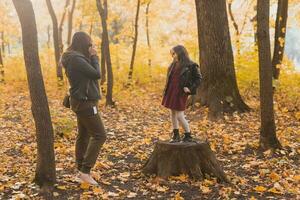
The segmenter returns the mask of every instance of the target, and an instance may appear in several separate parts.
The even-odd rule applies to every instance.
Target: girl
[[[170,52],[173,58],[173,61],[168,69],[166,85],[164,90],[164,94],[162,102],[162,105],[171,110],[171,118],[173,129],[173,134],[171,142],[180,142],[179,127],[179,121],[183,127],[185,131],[184,136],[182,140],[185,142],[191,142],[192,138],[190,128],[188,122],[185,118],[184,112],[188,95],[194,95],[198,86],[199,86],[202,78],[197,64],[190,60],[188,53],[184,46],[180,45],[173,47]]]
[[[75,149],[77,169],[80,171],[78,177],[81,182],[86,182],[90,184],[97,185],[98,183],[91,177],[90,172],[91,168],[95,165],[99,152],[106,139],[106,133],[100,116],[98,112],[98,103],[100,96],[98,80],[100,79],[100,71],[98,59],[96,51],[93,47],[92,41],[89,35],[84,32],[76,32],[73,37],[71,45],[63,55],[61,60],[66,72],[70,86],[69,93],[70,91],[70,99],[71,109],[76,113],[78,128],[78,132]]]

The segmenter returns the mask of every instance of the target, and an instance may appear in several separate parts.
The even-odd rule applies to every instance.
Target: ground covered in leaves
[[[178,177],[171,177],[168,181],[153,177],[145,177],[140,170],[153,149],[155,141],[168,139],[171,129],[168,111],[161,106],[161,88],[152,91],[135,88],[130,91],[124,89],[116,93],[117,106],[113,108],[105,108],[102,101],[101,109],[103,119],[107,129],[108,139],[103,148],[95,168],[92,173],[100,183],[100,187],[91,187],[74,182],[76,173],[74,161],[74,145],[76,134],[76,118],[72,112],[63,108],[61,104],[65,89],[58,90],[53,87],[48,89],[48,96],[55,133],[55,145],[57,180],[54,193],[55,199],[199,199],[300,199],[299,148],[300,122],[296,114],[275,105],[276,111],[277,134],[285,149],[274,152],[268,151],[260,153],[257,149],[259,136],[259,113],[257,100],[246,101],[254,110],[250,113],[230,116],[226,116],[224,121],[212,122],[207,120],[207,109],[201,108],[189,109],[186,114],[190,122],[194,135],[201,140],[208,140],[211,147],[215,152],[232,184],[218,183],[212,176],[202,181],[191,180],[184,174]],[[40,199],[37,186],[32,182],[35,168],[36,152],[35,131],[30,109],[30,100],[25,83],[13,87],[9,85],[0,86],[1,93],[0,104],[0,199]]]

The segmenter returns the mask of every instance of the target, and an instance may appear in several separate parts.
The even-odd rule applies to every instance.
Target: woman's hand
[[[183,88],[183,89],[185,93],[191,93],[190,89],[186,87]]]
[[[93,46],[92,46],[90,47],[89,48],[89,52],[91,56],[96,55],[97,55],[97,53],[96,48],[95,50]]]

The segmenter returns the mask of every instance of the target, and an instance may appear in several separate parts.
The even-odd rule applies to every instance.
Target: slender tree
[[[147,40],[148,52],[149,50],[148,55],[149,53],[148,57],[149,55],[148,62],[148,66],[151,67],[151,46],[150,41],[149,26],[149,9],[151,2],[151,0],[150,0],[147,2],[146,9],[146,32]]]
[[[128,80],[131,81],[132,79],[133,72],[134,66],[135,57],[137,45],[138,35],[138,22],[139,18],[140,4],[141,4],[140,1],[141,0],[137,0],[137,7],[135,21],[135,32],[133,44],[133,47],[131,59],[129,72],[128,76]]]
[[[51,46],[50,41],[51,43],[51,27],[49,24],[47,27],[47,46],[49,50]]]
[[[64,9],[60,22],[58,30],[59,32],[59,43],[60,55],[62,55],[64,49],[63,40],[63,30],[64,24],[66,17],[68,9],[70,2],[70,0],[66,0],[65,3]]]
[[[4,82],[4,66],[3,62],[2,51],[0,47],[0,83],[3,82]]]
[[[106,81],[106,67],[105,52],[105,43],[104,34],[102,31],[101,38],[101,73],[102,77],[101,78],[101,85],[103,85]]]
[[[209,110],[209,118],[214,119],[221,118],[224,112],[228,112],[230,113],[236,111],[241,112],[245,112],[251,109],[245,104],[240,95],[237,84],[236,79],[233,54],[230,37],[227,14],[226,11],[226,4],[225,0],[217,0],[211,1],[199,0],[195,0],[198,26],[198,39],[200,51],[200,66],[203,76],[203,80],[196,97],[194,101],[200,101],[202,105],[208,106]]]
[[[276,80],[279,78],[280,68],[281,63],[282,65],[283,54],[284,56],[285,38],[287,25],[288,11],[288,0],[278,0],[277,14],[276,19],[275,26],[275,30],[274,49],[272,63],[273,74],[273,78]]]
[[[52,194],[51,189],[56,181],[55,166],[54,147],[53,140],[54,142],[53,130],[48,103],[43,80],[38,51],[38,44],[36,24],[34,12],[31,1],[29,0],[13,0],[14,5],[15,7],[21,24],[22,32],[23,51],[26,69],[30,95],[32,104],[31,109],[35,123],[37,146],[37,161],[35,177],[35,182],[40,186],[50,200]]]
[[[56,70],[57,76],[59,80],[63,80],[63,76],[62,67],[59,63],[60,57],[60,47],[59,36],[58,23],[57,18],[52,5],[51,0],[46,0],[48,10],[52,20],[53,38],[54,48],[55,52]]]
[[[233,26],[235,30],[236,40],[237,50],[237,54],[240,55],[240,32],[239,27],[234,17],[232,10],[232,0],[229,0],[228,3],[228,10],[230,18],[232,22]]]
[[[96,0],[97,6],[97,7],[101,20],[103,32],[102,31],[103,37],[104,47],[104,51],[105,59],[107,70],[107,88],[106,101],[106,105],[114,105],[113,96],[113,73],[112,68],[110,51],[109,40],[107,25],[107,13],[108,9],[107,0],[104,0],[104,4],[103,5],[101,0]]]
[[[70,45],[71,41],[72,34],[73,24],[73,17],[76,4],[76,0],[73,0],[72,3],[71,9],[68,10],[68,31],[67,44]]]
[[[269,22],[270,0],[257,0],[257,29],[258,43],[259,65],[260,93],[261,120],[260,141],[260,147],[264,150],[272,148],[276,149],[281,147],[281,146],[276,136],[276,132],[274,116],[273,100],[272,77],[271,49],[270,45]]]
[[[2,52],[2,56],[5,57],[5,34],[3,30],[1,33],[1,44]]]

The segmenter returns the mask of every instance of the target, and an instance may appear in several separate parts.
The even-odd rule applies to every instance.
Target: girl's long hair
[[[179,61],[181,67],[185,67],[193,63],[193,62],[190,58],[188,53],[186,49],[183,45],[178,45],[172,48],[172,50],[176,53],[178,57],[178,61]]]
[[[85,57],[90,58],[89,47],[91,47],[91,38],[87,33],[83,32],[77,32],[73,35],[71,44],[67,49],[67,51],[75,51],[79,52],[85,56]]]

